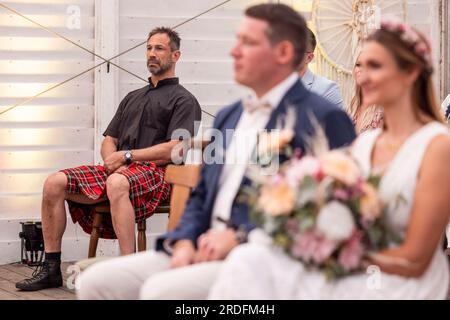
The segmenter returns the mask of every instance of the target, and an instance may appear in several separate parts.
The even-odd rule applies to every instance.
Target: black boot
[[[61,262],[49,260],[50,261],[44,261],[42,265],[35,270],[32,275],[32,278],[23,280],[15,284],[16,288],[25,291],[35,291],[44,289],[49,288],[62,287],[63,283],[62,275],[60,267]]]

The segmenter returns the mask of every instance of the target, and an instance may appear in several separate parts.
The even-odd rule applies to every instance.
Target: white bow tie
[[[266,101],[262,101],[255,99],[251,97],[247,97],[242,100],[242,104],[245,111],[249,113],[251,113],[257,109],[264,110],[268,112],[272,111],[272,107],[270,103]]]

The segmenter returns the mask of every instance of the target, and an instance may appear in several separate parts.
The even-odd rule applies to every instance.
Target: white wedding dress
[[[327,281],[321,272],[306,270],[300,262],[292,259],[279,250],[261,242],[257,243],[251,241],[234,249],[223,265],[217,281],[210,291],[209,299],[446,299],[449,286],[449,264],[440,244],[437,248],[433,258],[424,274],[419,278],[409,278],[383,273],[376,267],[369,272],[346,277],[336,281]],[[380,195],[385,203],[389,203],[389,221],[402,235],[406,232],[414,197],[418,172],[427,147],[433,138],[441,134],[449,134],[447,127],[436,122],[431,122],[412,134],[401,147],[385,172],[380,183]],[[382,129],[378,129],[362,134],[355,142],[352,153],[360,164],[366,176],[371,172],[371,155],[374,144]]]

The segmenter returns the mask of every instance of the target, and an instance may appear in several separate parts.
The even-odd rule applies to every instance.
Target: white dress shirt
[[[299,78],[297,73],[293,73],[258,100],[261,104],[266,103],[270,104],[270,108],[259,108],[250,113],[245,108],[240,118],[230,143],[225,154],[225,161],[218,184],[217,194],[213,208],[211,224],[212,228],[219,228],[223,229],[227,226],[218,220],[219,217],[226,222],[230,219],[232,205],[239,189],[251,156],[256,145],[257,138],[257,134],[266,127],[272,112],[279,104],[288,91]],[[254,93],[250,99],[258,99]]]

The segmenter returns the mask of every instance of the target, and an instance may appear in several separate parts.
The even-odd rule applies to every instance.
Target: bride
[[[383,105],[385,114],[385,127],[364,133],[357,139],[352,148],[353,155],[360,164],[365,176],[372,172],[382,174],[380,185],[380,196],[388,206],[389,223],[403,236],[403,243],[370,256],[368,272],[350,276],[331,282],[326,280],[322,273],[306,269],[300,262],[292,259],[282,252],[262,243],[250,242],[235,249],[227,259],[210,293],[210,299],[446,299],[449,286],[449,268],[447,259],[442,250],[442,236],[450,215],[450,168],[447,163],[450,158],[450,137],[448,127],[444,125],[433,93],[431,51],[429,43],[421,33],[395,20],[385,21],[365,42],[360,58],[363,96],[369,105]]]

